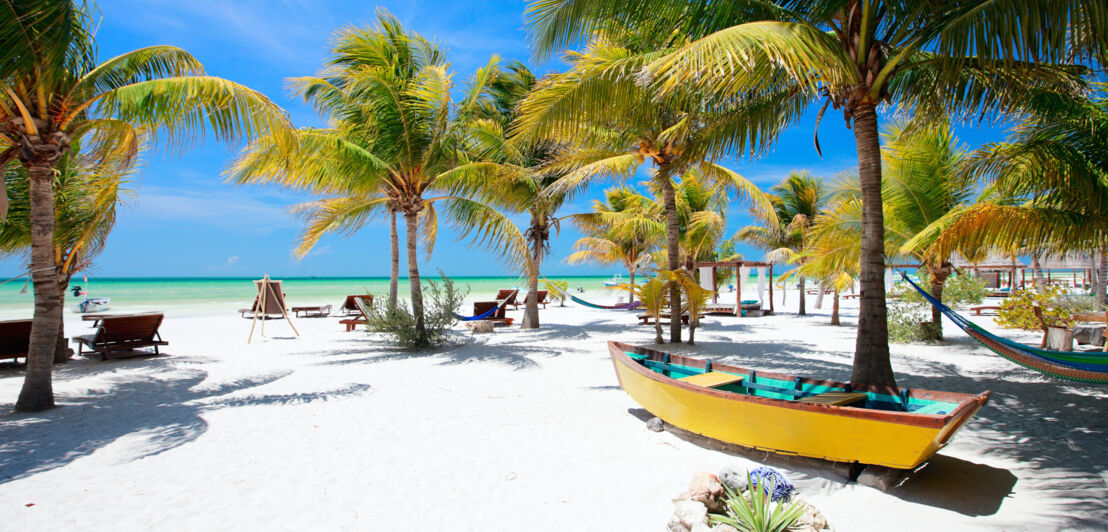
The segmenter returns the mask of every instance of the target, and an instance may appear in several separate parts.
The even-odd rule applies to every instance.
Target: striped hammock
[[[1032,347],[1003,338],[991,333],[957,313],[901,273],[902,278],[913,286],[923,297],[966,333],[996,353],[1012,362],[1033,370],[1055,377],[1068,380],[1093,383],[1108,383],[1108,356],[1101,353],[1082,353],[1055,351]]]
[[[584,306],[597,309],[608,310],[631,310],[640,306],[642,302],[634,301],[630,303],[608,306],[591,303],[572,295],[569,295],[570,299],[575,302]]]

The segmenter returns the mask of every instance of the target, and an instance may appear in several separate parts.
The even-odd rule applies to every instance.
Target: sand
[[[556,530],[637,531],[664,530],[675,496],[698,470],[714,472],[727,465],[756,466],[750,455],[727,454],[669,432],[648,432],[641,409],[618,386],[603,342],[612,339],[647,345],[654,338],[651,328],[634,325],[632,314],[572,307],[544,309],[542,330],[501,329],[481,337],[458,333],[462,346],[423,353],[402,352],[360,331],[345,334],[334,319],[297,319],[298,338],[284,322],[269,321],[265,338],[246,344],[249,323],[230,312],[196,316],[169,314],[163,329],[166,356],[107,361],[78,358],[55,371],[55,388],[60,408],[41,414],[0,414],[0,530]],[[948,344],[939,346],[893,345],[893,363],[901,385],[962,392],[994,391],[993,399],[943,451],[904,485],[888,493],[837,479],[829,470],[799,468],[768,455],[764,462],[781,468],[796,484],[801,496],[822,510],[837,530],[1093,530],[1108,527],[1108,469],[1104,391],[1098,387],[1050,380],[992,355],[947,323]],[[708,318],[695,346],[668,346],[670,350],[757,368],[838,379],[849,377],[855,335],[856,301],[843,302],[843,327],[828,326],[829,301],[806,318],[795,316],[795,291],[783,312],[764,318]],[[0,411],[9,411],[23,381],[21,368],[0,368]],[[68,317],[70,333],[86,331],[88,325]],[[1036,334],[1007,332],[1020,340],[1038,342]]]

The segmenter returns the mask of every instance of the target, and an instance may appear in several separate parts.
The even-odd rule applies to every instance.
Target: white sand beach
[[[727,454],[667,432],[655,433],[644,428],[648,415],[618,386],[604,342],[610,338],[649,346],[653,329],[636,325],[632,313],[554,306],[542,311],[543,328],[526,332],[515,326],[477,337],[460,331],[461,346],[424,353],[403,352],[361,331],[345,333],[335,318],[295,320],[298,338],[283,321],[268,321],[265,338],[246,344],[250,322],[231,312],[200,316],[168,315],[163,330],[165,356],[106,361],[78,358],[55,370],[55,391],[61,407],[41,414],[0,414],[0,530],[519,530],[662,531],[673,509],[671,498],[686,488],[693,473],[735,465],[755,467],[755,457],[786,472],[804,498],[820,509],[837,530],[1103,530],[1108,520],[1108,459],[1104,391],[1093,386],[1053,381],[994,356],[947,322],[948,343],[940,346],[892,345],[893,364],[901,386],[965,392],[994,391],[991,401],[928,466],[890,493],[843,481],[829,468],[800,467],[774,456]],[[844,301],[844,327],[828,326],[829,300],[807,317],[795,316],[796,293],[789,293],[789,308],[761,318],[708,317],[695,346],[667,344],[664,349],[760,369],[847,380],[853,353],[857,301]],[[0,411],[9,412],[22,382],[22,369],[6,365],[0,372]],[[1037,344],[1038,335],[1004,330],[1004,334]],[[88,325],[67,317],[69,334],[81,333]]]

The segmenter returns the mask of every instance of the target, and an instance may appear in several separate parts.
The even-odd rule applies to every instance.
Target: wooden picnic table
[[[976,316],[980,316],[983,310],[994,310],[999,311],[1001,307],[997,306],[984,305],[982,306],[975,306],[970,308]]]

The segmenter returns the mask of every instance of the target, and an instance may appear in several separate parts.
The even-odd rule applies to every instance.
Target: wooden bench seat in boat
[[[743,380],[744,376],[722,372],[710,371],[705,373],[683,377],[678,379],[680,381],[702,387],[713,388],[735,383]]]
[[[800,402],[838,406],[845,406],[862,400],[866,398],[868,394],[856,392],[845,392],[833,391],[831,392],[826,392],[799,399]]]

